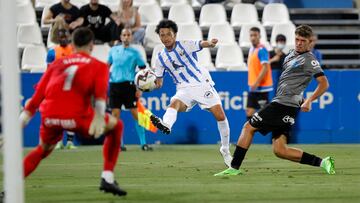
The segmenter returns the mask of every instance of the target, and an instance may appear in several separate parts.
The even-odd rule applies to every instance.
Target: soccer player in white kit
[[[230,166],[232,158],[229,150],[230,130],[227,118],[222,107],[220,98],[214,87],[214,83],[207,69],[198,65],[196,53],[204,48],[211,48],[215,47],[218,40],[214,38],[210,41],[201,40],[197,41],[188,40],[182,41],[176,41],[177,27],[176,23],[170,20],[161,20],[157,26],[156,31],[165,47],[162,51],[158,53],[156,60],[156,67],[154,67],[154,72],[157,77],[156,86],[158,88],[162,87],[163,81],[163,76],[165,71],[169,73],[176,85],[176,93],[171,99],[170,104],[165,113],[162,119],[154,115],[150,117],[153,124],[165,134],[169,134],[173,125],[177,118],[177,113],[189,111],[197,104],[203,109],[210,111],[217,121],[218,128],[221,138],[221,143],[220,152],[224,159],[225,165]]]

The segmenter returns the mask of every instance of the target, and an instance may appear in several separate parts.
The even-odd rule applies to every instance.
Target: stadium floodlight
[[[4,143],[3,147],[4,157],[4,181],[5,203],[24,203],[22,155],[22,131],[18,117],[20,112],[20,84],[19,80],[20,76],[19,71],[18,55],[16,39],[16,23],[17,15],[22,15],[16,13],[16,1],[10,0],[0,0],[0,16],[2,28],[0,30],[0,35],[1,61],[2,65],[1,72],[2,115]]]

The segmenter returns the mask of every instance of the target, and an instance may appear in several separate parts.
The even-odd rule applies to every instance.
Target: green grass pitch
[[[244,175],[233,177],[214,177],[213,174],[225,169],[223,162],[216,145],[158,145],[153,152],[142,152],[138,146],[130,146],[127,151],[120,154],[119,160],[116,170],[116,178],[121,186],[128,191],[128,195],[124,197],[115,197],[109,194],[104,194],[98,190],[102,165],[102,154],[100,146],[92,147],[81,147],[76,150],[64,150],[56,151],[48,158],[43,161],[35,172],[25,181],[26,203],[113,203],[117,202],[126,203],[148,202],[161,203],[176,202],[180,203],[243,202],[344,202],[360,202],[360,145],[294,145],[302,148],[307,152],[316,154],[322,157],[330,155],[335,157],[336,175],[328,175],[319,168],[299,164],[276,158],[272,153],[271,145],[253,145],[249,151],[242,167]]]

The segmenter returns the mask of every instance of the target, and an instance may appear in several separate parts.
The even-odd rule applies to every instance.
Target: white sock
[[[229,150],[230,135],[230,131],[229,124],[227,119],[225,119],[225,120],[217,122],[218,126],[219,134],[220,132],[221,142],[222,148],[225,149]]]
[[[177,118],[177,110],[173,108],[169,107],[166,111],[164,115],[163,116],[163,122],[168,125],[169,128],[171,129]]]
[[[114,175],[112,171],[103,171],[101,175],[101,177],[105,179],[106,181],[107,182],[111,184],[114,183]]]

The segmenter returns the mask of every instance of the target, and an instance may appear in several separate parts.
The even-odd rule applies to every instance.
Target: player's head
[[[99,4],[99,0],[90,0],[90,5],[95,6],[97,6]]]
[[[86,27],[82,27],[75,30],[72,35],[72,41],[74,45],[76,51],[84,51],[90,53],[92,52],[93,46],[94,35],[92,31],[88,28]]]
[[[250,30],[250,40],[253,46],[256,47],[260,42],[260,29],[257,27],[252,27]]]
[[[311,27],[307,25],[301,25],[297,27],[295,31],[295,51],[301,53],[308,51],[311,49],[311,45],[312,41],[313,32]]]
[[[130,28],[126,28],[122,29],[121,33],[120,38],[124,46],[127,47],[129,46],[132,40],[132,32]]]
[[[281,50],[285,48],[286,44],[286,36],[285,36],[282,34],[278,34],[276,37],[275,41],[276,43],[276,48],[280,49]]]
[[[70,3],[70,0],[61,0],[61,2],[68,3]]]
[[[161,20],[157,26],[155,31],[159,36],[161,41],[164,45],[165,47],[170,48],[170,49],[174,47],[176,40],[176,36],[178,29],[177,24],[173,21],[165,19],[163,20]]]

